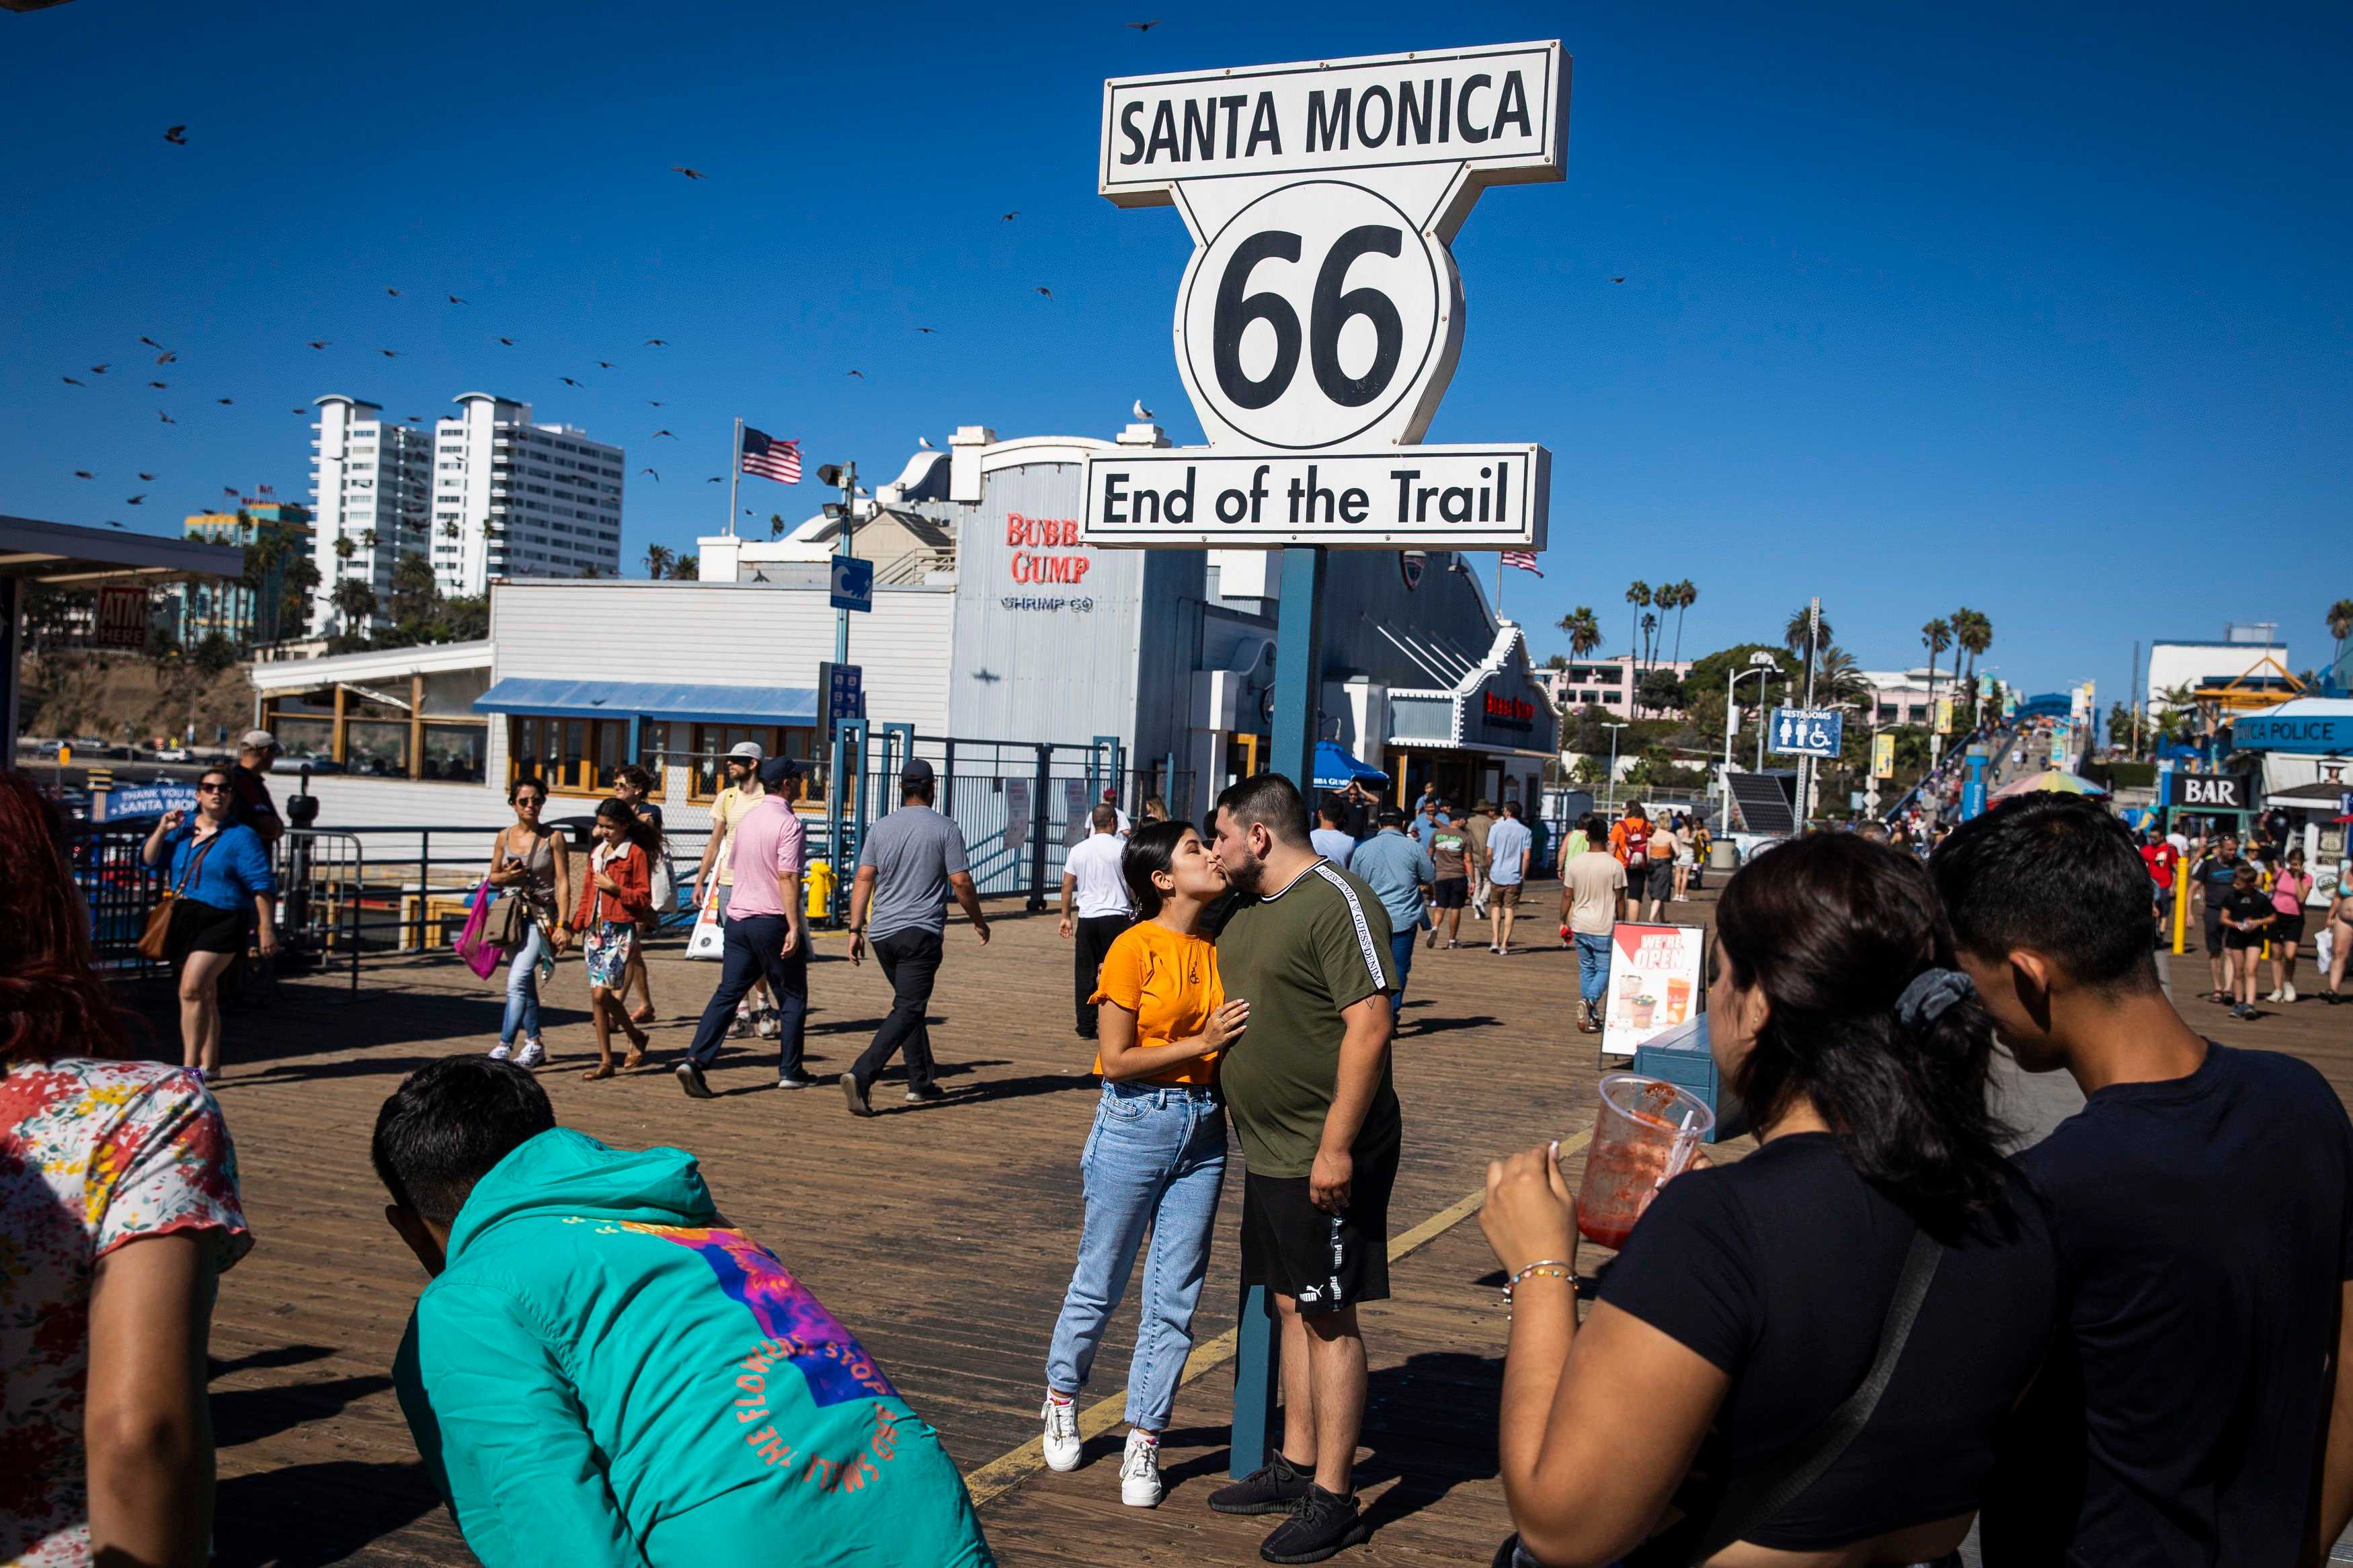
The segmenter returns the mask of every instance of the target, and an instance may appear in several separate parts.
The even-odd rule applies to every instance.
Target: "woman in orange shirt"
[[[1078,1260],[1049,1349],[1043,1447],[1050,1469],[1075,1469],[1082,1453],[1076,1404],[1111,1313],[1123,1298],[1147,1226],[1152,1235],[1125,1412],[1131,1429],[1120,1471],[1124,1503],[1155,1507],[1162,1495],[1156,1452],[1192,1342],[1191,1324],[1205,1275],[1225,1163],[1226,1132],[1216,1086],[1218,1056],[1247,1026],[1248,1003],[1223,996],[1213,943],[1200,928],[1204,908],[1225,892],[1228,878],[1192,825],[1162,820],[1138,826],[1124,852],[1122,868],[1141,918],[1113,942],[1102,964],[1097,992],[1102,1093],[1081,1159],[1085,1208]]]
[[[600,1062],[584,1075],[593,1080],[615,1076],[609,1034],[616,1024],[628,1035],[630,1048],[621,1070],[635,1071],[643,1064],[649,1044],[648,1033],[629,1019],[621,998],[630,961],[637,950],[639,925],[653,920],[650,892],[651,854],[659,847],[659,830],[617,799],[607,799],[597,807],[593,828],[596,843],[570,928],[581,933],[591,990],[592,1015]],[[558,930],[557,950],[568,944],[567,932]]]

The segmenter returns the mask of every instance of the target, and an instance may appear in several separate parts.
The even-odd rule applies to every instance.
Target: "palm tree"
[[[2337,663],[2342,661],[2345,643],[2348,636],[2353,636],[2353,599],[2341,599],[2334,604],[2327,613],[2326,623],[2337,645]]]
[[[645,552],[644,559],[649,579],[659,580],[663,578],[675,556],[675,552],[669,547],[657,543],[648,545]]]
[[[1835,646],[1825,646],[1820,652],[1816,668],[1816,700],[1818,704],[1837,707],[1858,706],[1869,701],[1873,689],[1853,657],[1845,650]]]
[[[1652,591],[1646,582],[1635,580],[1626,592],[1626,601],[1638,611],[1653,604]],[[1630,614],[1630,643],[1629,657],[1639,661],[1639,616]]]
[[[1973,728],[1980,699],[1975,679],[1975,666],[1978,657],[1989,648],[1993,633],[1990,621],[1983,613],[1973,609],[1964,608],[1956,612],[1954,622],[1955,636],[1957,648],[1969,656],[1967,679]]]
[[[1936,694],[1939,660],[1942,651],[1952,644],[1952,626],[1944,617],[1936,617],[1922,626],[1922,641],[1931,653],[1929,671],[1929,713],[1932,730],[1934,722]]]
[[[1590,606],[1578,605],[1557,624],[1557,629],[1568,636],[1572,656],[1580,658],[1588,657],[1601,644],[1602,636],[1598,618]]]
[[[1810,607],[1801,605],[1790,617],[1785,630],[1784,637],[1785,645],[1792,654],[1803,658],[1806,653],[1810,637],[1813,635],[1810,625]],[[1835,634],[1831,623],[1825,616],[1820,622],[1819,636],[1820,645],[1828,645]]]
[[[355,631],[362,628],[377,609],[377,597],[369,584],[350,579],[338,584],[331,597],[332,604],[343,619],[345,631]]]
[[[451,521],[444,523],[441,528],[442,536],[454,542],[461,537],[461,528],[458,522]]]
[[[347,535],[338,535],[332,542],[332,549],[341,562],[349,563],[356,552],[355,542]]]
[[[1655,664],[1655,647],[1661,619],[1655,612],[1645,612],[1641,622],[1644,662],[1646,667]]]
[[[1673,662],[1680,663],[1680,638],[1683,625],[1684,613],[1695,603],[1697,595],[1695,584],[1686,579],[1673,585],[1675,597],[1672,606],[1677,612]]]
[[[371,528],[361,531],[360,542],[372,550],[377,546],[378,535],[376,529]]]

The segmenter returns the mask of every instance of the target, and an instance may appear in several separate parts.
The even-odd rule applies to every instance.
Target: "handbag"
[[[135,945],[136,951],[151,961],[161,963],[166,959],[168,937],[174,910],[187,884],[199,874],[202,863],[211,848],[219,839],[220,834],[216,832],[197,848],[177,883],[163,892],[148,917],[141,936]]]
[[[483,939],[490,911],[495,900],[489,896],[492,890],[486,880],[479,886],[470,902],[470,912],[465,925],[454,945],[457,954],[479,978],[488,980],[504,960],[504,951]]]
[[[501,896],[492,901],[483,923],[482,940],[492,945],[513,951],[520,948],[528,938],[531,918],[525,899],[520,895]]]

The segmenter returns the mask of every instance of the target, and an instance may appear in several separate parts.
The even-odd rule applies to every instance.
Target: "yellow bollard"
[[[2173,930],[2171,950],[2176,956],[2186,953],[2186,937],[2189,894],[2189,862],[2177,863],[2174,893]]]

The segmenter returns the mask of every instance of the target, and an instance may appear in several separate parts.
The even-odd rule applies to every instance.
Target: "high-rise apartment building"
[[[621,510],[626,458],[622,448],[595,441],[570,426],[533,424],[531,405],[470,392],[455,399],[460,414],[439,421],[435,430],[430,557],[441,591],[450,595],[480,595],[493,577],[617,574],[620,564]]]
[[[364,584],[374,595],[376,610],[364,620],[378,626],[387,618],[393,568],[401,553],[426,552],[431,476],[431,440],[423,430],[383,420],[381,406],[342,395],[318,398],[312,460],[312,555],[321,580],[313,591],[312,630],[321,634],[366,629],[337,605],[337,589],[345,583]]]

